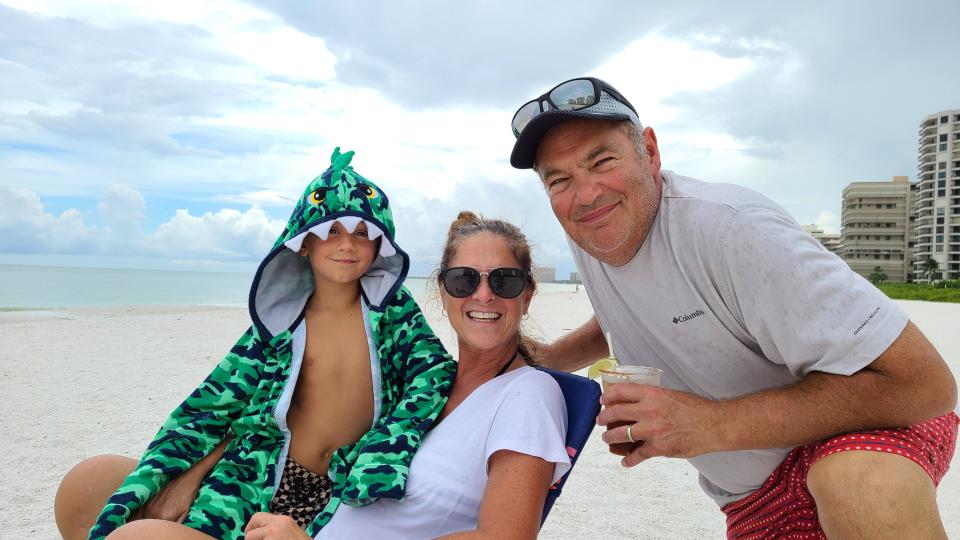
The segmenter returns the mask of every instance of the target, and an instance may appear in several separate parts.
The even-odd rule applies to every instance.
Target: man
[[[707,183],[662,170],[657,138],[651,127],[643,128],[633,106],[610,85],[590,77],[565,82],[519,109],[512,122],[517,141],[510,160],[515,168],[533,168],[540,176],[554,212],[563,227],[596,315],[588,323],[552,344],[536,346],[545,365],[570,371],[585,367],[606,353],[604,330],[611,333],[620,362],[662,368],[663,388],[629,384],[616,385],[604,395],[599,424],[627,423],[603,434],[605,443],[635,443],[622,462],[630,468],[653,456],[685,457],[700,471],[700,485],[727,513],[728,537],[809,534],[811,538],[946,538],[935,500],[935,488],[951,460],[957,435],[956,382],[941,357],[900,308],[803,231],[779,206],[759,194],[738,186]]]

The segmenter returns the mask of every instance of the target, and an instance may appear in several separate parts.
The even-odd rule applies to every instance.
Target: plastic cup
[[[654,386],[660,386],[660,381],[662,370],[653,367],[617,365],[610,369],[600,371],[602,386],[604,391],[608,390],[610,385],[620,383],[631,383],[644,384]]]
[[[662,370],[653,367],[616,365],[610,369],[600,370],[600,374],[603,392],[607,392],[612,384],[631,383],[642,384],[659,387]],[[625,455],[643,443],[642,441],[610,444],[610,451],[618,455]],[[617,422],[606,425],[608,430],[628,424],[630,422]],[[611,403],[606,406],[617,404]]]

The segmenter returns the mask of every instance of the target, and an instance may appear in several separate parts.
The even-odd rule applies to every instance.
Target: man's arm
[[[798,446],[850,431],[908,425],[950,412],[957,404],[957,387],[953,375],[933,346],[911,322],[884,353],[866,367],[850,376],[813,372],[794,385],[723,401],[708,400],[690,393],[630,384],[615,385],[601,397],[604,403],[629,402],[606,407],[597,418],[601,425],[619,421],[635,423],[631,430],[634,439],[646,441],[623,460],[625,466],[633,466],[652,456],[690,457],[709,452]],[[625,426],[606,432],[602,437],[607,443],[628,442]]]
[[[549,368],[570,372],[585,368],[600,358],[608,355],[606,340],[603,332],[595,315],[584,324],[551,344],[545,344],[526,339],[524,343],[532,353],[536,361]]]

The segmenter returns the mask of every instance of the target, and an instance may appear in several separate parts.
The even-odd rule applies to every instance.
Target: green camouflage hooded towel
[[[204,481],[183,524],[216,538],[232,539],[242,537],[244,526],[255,512],[266,511],[280,480],[289,442],[289,433],[280,427],[288,408],[293,388],[286,388],[293,374],[293,333],[302,320],[304,307],[314,288],[309,262],[297,253],[307,233],[326,238],[331,225],[337,220],[351,233],[362,220],[371,239],[381,238],[378,254],[361,281],[362,305],[371,355],[376,414],[372,428],[357,443],[340,448],[331,459],[329,473],[334,485],[333,498],[306,530],[312,536],[329,521],[339,504],[364,505],[379,498],[402,499],[412,456],[444,405],[457,367],[427,324],[417,304],[402,284],[409,267],[409,258],[395,243],[393,218],[386,195],[375,184],[357,174],[349,164],[354,152],[342,154],[336,149],[329,169],[310,183],[295,208],[287,226],[256,273],[248,301],[253,324],[205,381],[169,416],[135,468],[109,500],[90,533],[90,538],[102,538],[127,521],[130,515],[172,479],[211,452],[230,432],[234,433],[222,457]]]

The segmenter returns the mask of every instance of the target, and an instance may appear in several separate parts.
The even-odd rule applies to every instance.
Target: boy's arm
[[[168,417],[142,456],[138,465],[108,501],[90,532],[89,539],[102,538],[127,521],[133,511],[139,508],[171,480],[190,468],[212,452],[225,439],[231,420],[242,410],[256,386],[261,360],[256,356],[262,347],[255,328],[251,327],[211,373]]]

